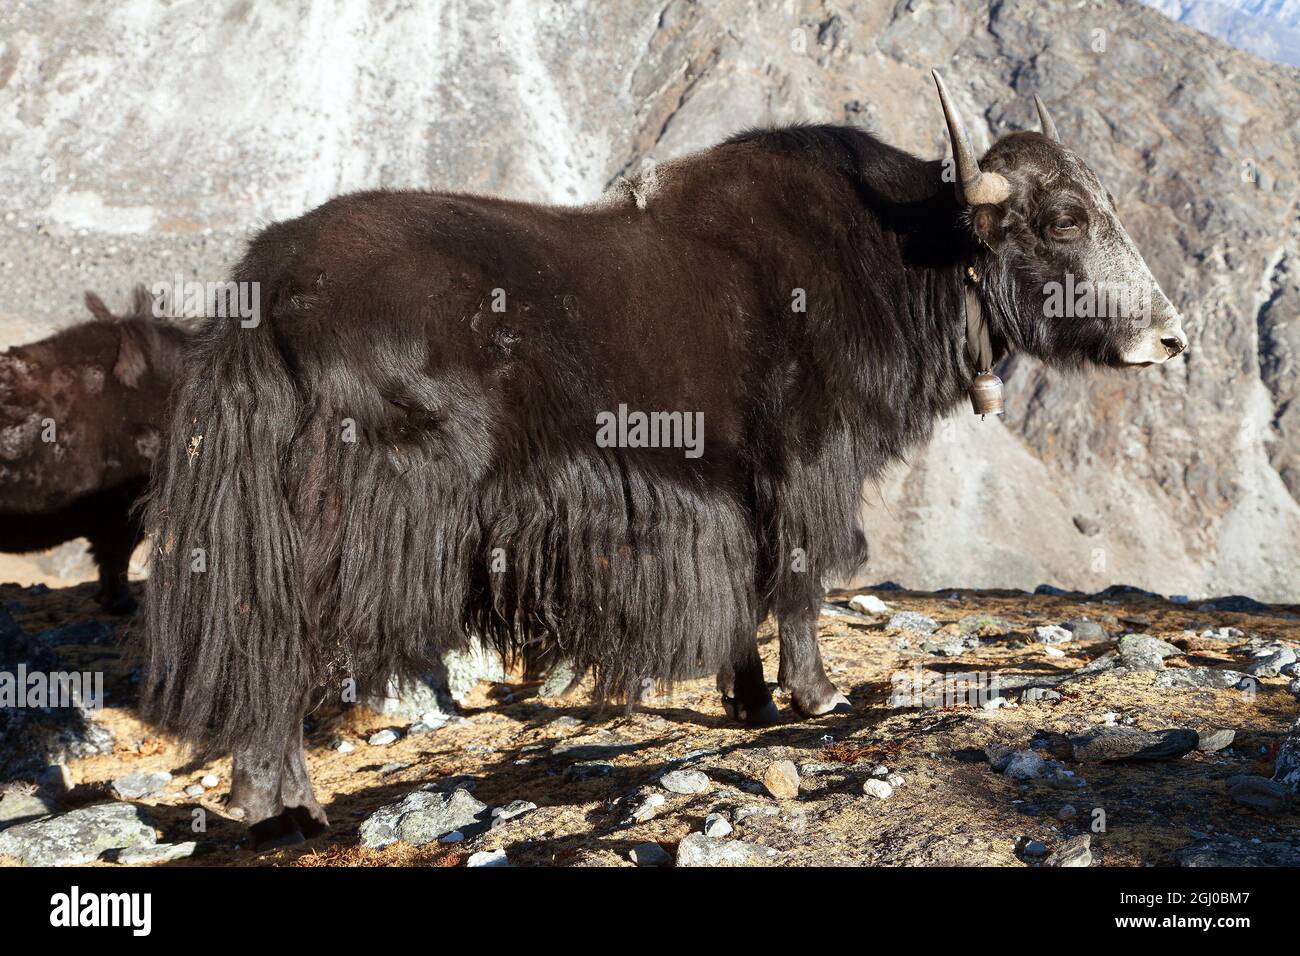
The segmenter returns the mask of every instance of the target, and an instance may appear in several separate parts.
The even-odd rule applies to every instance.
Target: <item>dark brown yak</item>
[[[754,724],[776,717],[756,645],[756,625],[771,612],[780,621],[780,681],[797,712],[810,717],[850,706],[823,671],[815,631],[825,580],[855,569],[866,553],[857,521],[863,481],[928,437],[935,419],[956,409],[993,352],[1019,349],[1055,364],[1145,365],[1167,360],[1187,345],[1176,312],[1155,285],[1096,176],[1051,128],[1005,136],[979,161],[944,96],[957,164],[917,159],[856,128],[823,126],[754,131],[668,165],[588,207],[560,208],[446,193],[373,192],[343,197],[256,236],[234,277],[260,290],[261,323],[209,320],[189,356],[151,503],[159,544],[147,590],[148,712],[164,727],[214,750],[235,749],[232,795],[262,844],[302,839],[327,825],[309,782],[301,745],[302,714],[324,688],[347,679],[374,684],[478,633],[505,652],[554,649],[595,673],[599,691],[633,697],[644,681],[716,672],[728,712]],[[1129,287],[1148,305],[1145,315],[1088,309],[1064,317],[1044,307],[1048,287],[1076,279]]]
[[[141,535],[141,522],[132,509],[146,487],[152,463],[160,448],[168,397],[178,368],[185,332],[152,316],[153,299],[142,286],[135,290],[132,314],[115,317],[95,294],[87,291],[84,301],[96,319],[63,330],[38,342],[12,348],[0,355],[0,552],[26,552],[45,549],[79,537],[88,538],[99,572],[98,602],[107,610],[123,614],[135,607],[127,582],[128,560]]]

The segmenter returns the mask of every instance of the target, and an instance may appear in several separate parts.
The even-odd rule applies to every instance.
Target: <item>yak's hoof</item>
[[[757,706],[747,707],[734,698],[723,695],[722,700],[724,709],[730,718],[747,726],[756,727],[768,726],[776,722],[779,718],[779,711],[775,704],[770,698]]]
[[[265,819],[249,827],[253,841],[253,846],[255,853],[303,843],[306,839],[289,812],[285,811],[276,816]]]
[[[803,718],[809,718],[833,714],[851,713],[852,705],[846,696],[830,686],[828,691],[804,695],[797,692],[792,695],[792,706]]]
[[[300,806],[287,807],[285,812],[289,815],[304,839],[310,840],[326,832],[329,828],[329,822],[323,811],[318,809],[319,816],[315,815],[309,808]]]

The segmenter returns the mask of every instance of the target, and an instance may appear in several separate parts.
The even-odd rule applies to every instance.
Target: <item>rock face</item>
[[[411,185],[566,203],[591,201],[620,176],[714,143],[743,126],[799,120],[867,122],[892,143],[929,158],[944,155],[947,139],[927,70],[941,65],[979,149],[994,136],[1034,125],[1031,95],[1041,93],[1066,140],[1099,172],[1165,292],[1183,309],[1192,347],[1185,358],[1142,372],[1049,373],[1024,356],[1006,363],[1008,416],[981,422],[964,408],[865,495],[873,559],[859,580],[893,578],[912,586],[1032,587],[1042,580],[1091,591],[1117,580],[1191,596],[1230,592],[1294,600],[1300,541],[1300,224],[1294,206],[1300,157],[1294,147],[1300,100],[1296,71],[1256,59],[1128,0],[1099,5],[1062,0],[860,3],[849,16],[829,1],[653,0],[552,6],[507,0],[489,17],[468,0],[416,0],[375,17],[364,3],[330,18],[245,3],[202,11],[158,4],[145,10],[100,0],[63,12],[27,3],[0,13],[0,197],[0,346],[32,339],[81,317],[77,300],[87,286],[121,298],[135,281],[224,280],[254,224],[299,214],[341,191]]]

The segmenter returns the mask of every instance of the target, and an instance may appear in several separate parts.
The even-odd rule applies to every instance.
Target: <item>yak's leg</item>
[[[778,712],[764,677],[763,668],[755,637],[751,636],[740,652],[737,661],[728,663],[719,671],[717,682],[724,708],[730,717],[750,726],[764,726],[773,723],[778,718]]]
[[[306,763],[302,737],[302,723],[298,720],[296,733],[291,734],[285,749],[283,771],[281,782],[281,799],[287,814],[291,817],[303,837],[310,839],[326,831],[329,827],[329,822],[324,810],[319,804],[314,793]]]
[[[129,590],[128,579],[129,560],[135,543],[135,536],[128,522],[99,532],[90,538],[91,550],[98,567],[99,586],[95,599],[105,611],[116,614],[125,614],[135,610],[137,605]]]
[[[821,601],[818,595],[813,599],[804,600],[778,614],[780,649],[779,683],[791,695],[793,707],[806,718],[833,712],[846,712],[852,709],[849,701],[826,676],[818,646],[816,624]]]
[[[296,821],[285,809],[281,794],[281,784],[285,766],[286,744],[260,743],[241,748],[234,753],[229,806],[240,811],[254,841],[254,849],[258,851],[300,843],[305,839]]]

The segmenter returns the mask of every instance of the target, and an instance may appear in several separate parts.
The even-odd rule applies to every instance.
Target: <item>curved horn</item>
[[[1011,193],[1009,182],[998,173],[985,173],[980,170],[977,159],[963,124],[952,105],[945,85],[937,70],[932,70],[948,128],[954,156],[956,161],[961,193],[968,205],[998,204],[1005,200]]]
[[[1061,141],[1057,128],[1045,105],[1039,96],[1035,93],[1034,98],[1034,102],[1039,116],[1042,134],[1058,144]]]

